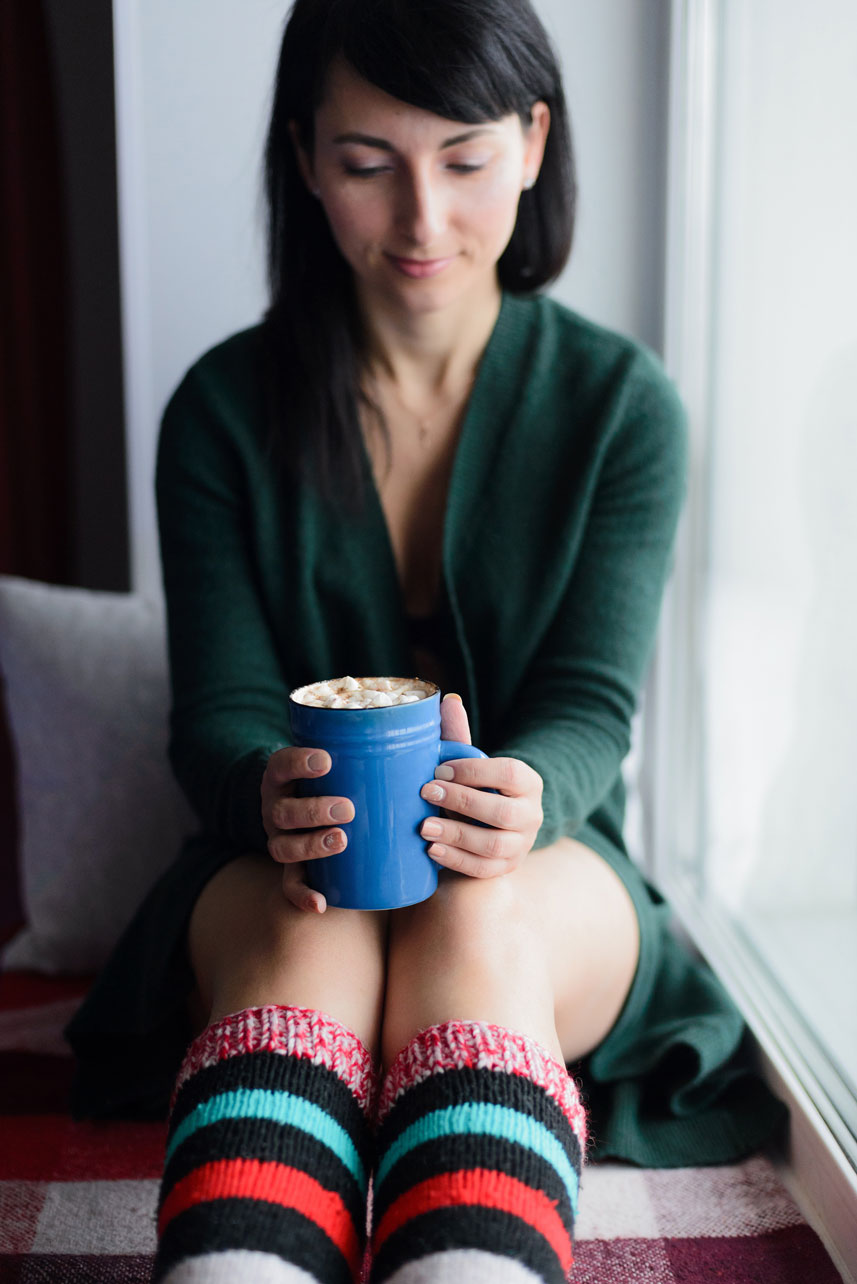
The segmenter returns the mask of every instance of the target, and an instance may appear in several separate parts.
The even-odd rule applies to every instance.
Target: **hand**
[[[431,844],[427,851],[438,864],[472,877],[491,878],[512,872],[531,850],[543,818],[541,803],[543,782],[539,774],[522,761],[512,758],[458,759],[440,765],[435,771],[435,780],[422,787],[421,797],[444,808],[444,815],[424,821],[420,832]],[[458,696],[448,695],[441,704],[441,728],[443,738],[471,743],[467,714]],[[490,789],[497,790],[495,794],[483,792]]]
[[[299,909],[321,913],[326,909],[325,896],[307,886],[304,877],[303,862],[321,858],[342,851],[348,843],[343,829],[329,827],[332,822],[353,820],[355,808],[349,799],[332,796],[299,798],[296,783],[302,779],[313,779],[325,775],[331,768],[330,756],[323,750],[289,747],[277,751],[269,757],[261,786],[263,826],[268,837],[268,850],[273,859],[283,864],[283,891],[287,899]]]

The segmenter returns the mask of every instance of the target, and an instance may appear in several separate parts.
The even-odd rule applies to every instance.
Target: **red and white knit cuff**
[[[555,1099],[566,1116],[578,1140],[582,1155],[586,1147],[586,1117],[578,1086],[563,1064],[550,1054],[541,1044],[525,1035],[490,1023],[467,1021],[450,1021],[421,1030],[396,1056],[383,1082],[377,1112],[377,1122],[382,1122],[402,1093],[428,1077],[451,1069],[474,1068],[494,1070],[526,1077],[538,1084]]]
[[[346,1084],[365,1111],[372,1112],[377,1088],[377,1073],[370,1053],[354,1032],[334,1018],[319,1010],[293,1006],[268,1005],[243,1010],[224,1017],[205,1029],[188,1048],[173,1093],[173,1101],[184,1083],[202,1069],[230,1057],[267,1051],[310,1060],[313,1064],[330,1069]]]

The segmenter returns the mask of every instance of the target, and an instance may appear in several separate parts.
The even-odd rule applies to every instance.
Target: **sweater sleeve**
[[[177,778],[207,832],[245,849],[266,850],[266,838],[261,820],[260,784],[269,755],[288,742],[288,690],[260,593],[260,572],[255,560],[248,466],[235,431],[236,407],[214,381],[207,382],[194,368],[180,385],[165,411],[159,441],[156,486],[162,565],[167,608],[172,700],[169,757]]]
[[[653,646],[663,592],[671,566],[674,538],[686,486],[687,442],[684,411],[670,382],[652,358],[640,351],[632,367],[607,436],[581,544],[562,602],[532,661],[494,753],[527,761],[542,776],[544,821],[536,841],[537,848],[574,833],[601,804],[615,783],[630,744],[631,720]]]

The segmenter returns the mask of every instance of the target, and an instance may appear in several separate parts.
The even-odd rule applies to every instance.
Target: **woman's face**
[[[549,110],[544,103],[534,104],[532,125],[525,129],[517,114],[480,125],[459,124],[394,99],[359,76],[348,64],[341,60],[331,67],[325,98],[316,113],[313,157],[298,151],[304,177],[322,203],[338,247],[354,271],[362,298],[421,315],[496,289],[496,265],[514,230],[520,194],[527,181],[537,177],[549,124]]]

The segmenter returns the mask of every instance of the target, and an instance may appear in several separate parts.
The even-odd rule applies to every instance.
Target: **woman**
[[[671,387],[651,355],[534,293],[559,273],[571,245],[575,187],[564,99],[554,53],[527,0],[296,0],[283,40],[267,149],[272,304],[264,323],[219,345],[191,369],[166,410],[159,453],[158,496],[174,697],[171,760],[204,828],[149,896],[69,1033],[81,1060],[76,1103],[84,1114],[160,1106],[192,1036],[176,1083],[159,1217],[158,1279],[348,1280],[360,1267],[368,1172],[374,1171],[372,1280],[560,1280],[567,1276],[586,1123],[572,1064],[582,1077],[593,1151],[653,1165],[723,1161],[748,1153],[772,1133],[782,1111],[740,1061],[741,1021],[712,976],[685,954],[665,929],[666,908],[628,860],[622,841],[622,759],[653,636],[684,486],[683,416]],[[328,755],[287,744],[288,690],[343,673],[421,675],[464,692],[475,739],[491,756],[449,764],[422,792],[445,809],[422,833],[443,870],[437,893],[423,904],[385,914],[331,908],[306,883],[306,865],[346,846],[349,798],[301,799],[298,782],[328,772]],[[441,706],[446,736],[469,738],[466,704],[448,695]]]

